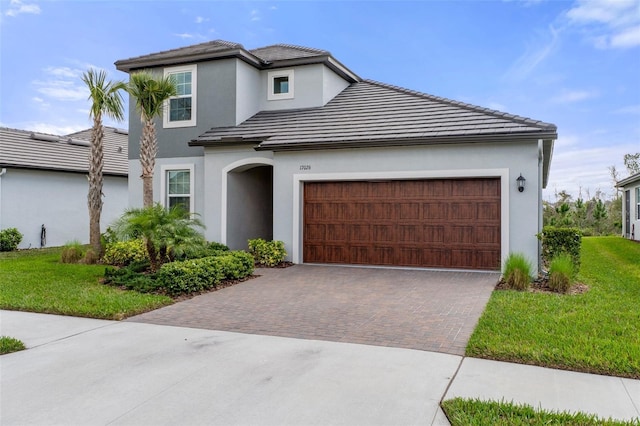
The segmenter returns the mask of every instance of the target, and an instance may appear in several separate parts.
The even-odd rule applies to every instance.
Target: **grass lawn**
[[[466,349],[466,356],[494,359],[578,371],[640,379],[640,275],[640,244],[618,237],[583,237],[582,252],[582,264],[578,280],[589,286],[590,290],[584,294],[567,295],[506,291],[494,291]]]
[[[598,417],[580,413],[572,414],[565,412],[553,412],[537,410],[530,406],[503,402],[488,402],[472,399],[456,398],[442,402],[442,406],[452,426],[483,425],[499,425],[510,426],[525,425],[529,426],[536,425],[554,425],[593,426],[600,425],[611,426],[638,425],[638,422],[629,422],[599,419]]]
[[[105,265],[63,264],[59,262],[61,248],[46,249],[0,253],[0,309],[28,311],[33,312],[117,320],[164,306],[173,303],[171,298],[164,296],[145,294],[132,291],[126,291],[100,284],[98,280],[103,276]]]
[[[19,351],[26,349],[26,348],[23,342],[17,339],[11,337],[5,336],[0,336],[0,355],[6,354]]]

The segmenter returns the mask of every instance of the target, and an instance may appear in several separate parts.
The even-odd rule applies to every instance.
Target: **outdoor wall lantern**
[[[524,191],[526,179],[520,173],[520,176],[516,179],[517,183],[518,190],[519,192],[523,192]]]

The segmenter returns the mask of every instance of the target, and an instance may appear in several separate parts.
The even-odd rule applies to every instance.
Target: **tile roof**
[[[249,50],[252,54],[267,62],[270,62],[282,60],[296,59],[323,56],[331,56],[329,51],[312,48],[285,44],[276,44],[260,48]]]
[[[189,144],[212,146],[219,144],[245,141],[259,143],[259,149],[312,149],[330,147],[351,147],[403,145],[456,142],[514,140],[522,137],[556,139],[556,126],[551,124],[393,86],[369,80],[352,84],[323,107],[293,110],[261,111],[236,127],[214,128],[204,133]]]
[[[0,127],[0,167],[9,167],[80,172],[88,172],[89,143],[91,135],[90,129],[64,136],[46,135],[35,133],[35,135],[42,135],[51,140],[43,140],[30,137],[35,132]],[[105,126],[104,145],[104,166],[103,173],[107,175],[128,176],[128,136],[126,131]]]

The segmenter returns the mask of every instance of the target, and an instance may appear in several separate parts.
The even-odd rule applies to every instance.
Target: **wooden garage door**
[[[500,178],[450,179],[350,182],[307,182],[304,186],[304,204],[303,261],[311,263],[328,263],[405,266],[496,270],[500,268]]]

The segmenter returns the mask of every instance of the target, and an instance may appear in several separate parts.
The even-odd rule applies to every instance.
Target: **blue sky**
[[[549,184],[543,198],[553,200],[555,191],[566,190],[575,195],[594,196],[598,190],[610,196],[613,192],[608,166],[615,165],[624,178],[623,155],[640,151],[640,0],[552,1],[418,1],[408,2],[360,1],[272,1],[256,2],[172,1],[70,1],[0,0],[0,126],[60,134],[89,128],[87,92],[79,76],[90,67],[106,69],[112,79],[127,80],[127,75],[115,70],[114,61],[216,39],[239,42],[249,49],[281,42],[329,50],[341,62],[362,77],[557,124],[558,131]],[[106,123],[126,128],[128,123]]]

